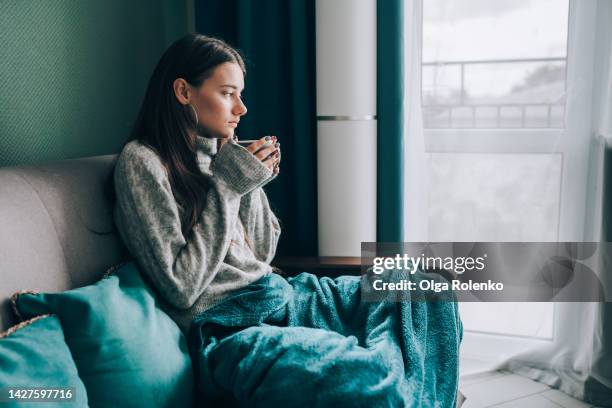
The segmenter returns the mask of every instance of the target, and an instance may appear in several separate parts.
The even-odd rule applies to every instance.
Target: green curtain
[[[597,351],[594,356],[592,364],[596,371],[602,377],[596,378],[590,374],[585,381],[584,390],[584,399],[588,402],[604,406],[612,401],[612,388],[602,382],[606,382],[609,384],[612,378],[612,303],[608,302],[601,302],[599,305],[599,319],[596,328],[600,337],[596,342],[601,344],[593,345]],[[602,220],[602,241],[604,245],[612,241],[612,215],[610,211],[612,207],[612,150],[608,147],[605,152],[604,167],[603,203]],[[606,258],[603,270],[610,271],[608,263],[610,261]],[[605,287],[609,287],[609,276],[602,277],[607,280]]]
[[[377,241],[381,242],[396,241],[403,241],[403,207],[404,173],[403,162],[404,148],[403,135],[404,113],[404,53],[403,30],[403,0],[377,0],[377,143],[378,147],[377,162]]]
[[[236,133],[242,138],[254,139],[267,135],[276,135],[281,143],[282,156],[281,173],[276,180],[265,187],[272,206],[281,221],[283,231],[277,255],[313,256],[317,254],[316,140],[315,57],[315,0],[211,0],[195,3],[195,27],[197,32],[222,38],[242,51],[247,63],[244,97],[248,110]]]

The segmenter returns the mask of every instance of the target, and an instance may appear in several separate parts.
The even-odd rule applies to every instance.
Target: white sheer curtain
[[[405,30],[406,58],[405,67],[406,71],[405,102],[406,117],[404,122],[405,130],[405,178],[406,182],[405,193],[405,241],[420,242],[429,242],[428,229],[427,204],[428,198],[428,174],[426,163],[425,140],[423,130],[423,118],[421,106],[421,60],[422,38],[422,5],[420,0],[407,0],[404,7],[405,17]]]
[[[612,328],[609,324],[611,309],[606,303],[564,303],[556,305],[559,318],[555,320],[558,325],[552,344],[530,350],[506,362],[505,366],[516,372],[558,388],[575,397],[599,404],[609,403],[612,399]],[[588,1],[596,15],[592,28],[594,36],[593,48],[595,57],[592,78],[592,108],[590,117],[593,125],[588,140],[590,145],[587,205],[584,241],[602,242],[611,240],[602,229],[603,220],[611,215],[604,213],[612,203],[604,201],[604,183],[609,185],[612,174],[606,174],[605,153],[609,147],[612,124],[612,2],[606,0]],[[611,277],[606,267],[599,267],[606,274],[600,277],[609,289]],[[585,84],[590,79],[584,77]],[[601,259],[602,263],[610,259]]]
[[[612,2],[608,0],[545,0],[538,2],[491,2],[480,10],[485,1],[406,0],[406,17],[406,174],[405,241],[601,241],[602,233],[605,138],[612,133]],[[612,365],[606,347],[604,307],[596,303],[465,303],[460,306],[465,327],[463,356],[502,367],[545,383],[581,399],[585,398],[585,384],[593,379],[612,390]]]

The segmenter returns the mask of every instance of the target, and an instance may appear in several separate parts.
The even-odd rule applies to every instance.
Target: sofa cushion
[[[74,357],[79,374],[85,385],[91,406],[120,407],[182,407],[191,406],[194,392],[191,362],[185,338],[176,324],[160,309],[153,293],[143,280],[134,262],[129,262],[95,284],[60,293],[32,294],[19,294],[14,301],[20,315],[25,318],[44,313],[54,313],[58,315],[65,333],[66,341]]]
[[[0,331],[5,330],[16,322],[10,310],[8,299],[13,293],[23,288],[36,289],[43,292],[58,292],[91,284],[99,280],[105,270],[128,256],[124,248],[114,224],[112,206],[104,191],[105,183],[112,172],[116,155],[108,155],[52,162],[28,166],[5,167],[0,169],[0,184],[3,192],[0,196],[0,280]]]
[[[10,407],[41,406],[40,401],[48,401],[46,406],[87,406],[87,396],[83,382],[79,378],[75,363],[65,342],[61,325],[57,317],[47,314],[32,319],[10,328],[7,332],[0,334],[0,402],[1,407]],[[11,398],[8,387],[13,389],[12,397],[19,395],[23,398]],[[30,395],[30,389],[39,391]],[[45,398],[49,392],[52,398]],[[44,395],[40,389],[45,389]]]

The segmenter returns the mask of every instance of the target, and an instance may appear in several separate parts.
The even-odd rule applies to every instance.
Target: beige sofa
[[[5,330],[16,322],[9,303],[10,295],[19,290],[34,289],[41,291],[60,291],[93,283],[101,277],[106,269],[127,257],[127,253],[122,244],[114,227],[111,208],[104,192],[104,183],[113,165],[114,155],[52,162],[33,166],[20,166],[0,168],[0,331]]]

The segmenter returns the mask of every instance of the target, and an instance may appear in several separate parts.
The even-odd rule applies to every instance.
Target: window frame
[[[560,191],[559,207],[558,241],[582,241],[585,235],[587,199],[586,183],[579,183],[575,180],[587,180],[589,151],[592,128],[591,108],[593,101],[593,68],[595,64],[595,27],[597,12],[597,2],[569,0],[566,76],[565,128],[519,128],[515,129],[497,128],[490,129],[470,128],[423,129],[425,153],[524,153],[561,154],[563,162]],[[465,330],[461,351],[462,357],[489,362],[500,361],[535,348],[558,345],[562,338],[561,333],[567,329],[569,319],[575,312],[569,305],[556,303],[553,309],[553,339],[545,339]],[[418,0],[421,12],[421,31],[423,26],[423,0]]]

